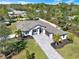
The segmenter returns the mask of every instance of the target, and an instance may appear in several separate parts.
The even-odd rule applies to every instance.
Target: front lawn
[[[47,57],[43,52],[36,42],[35,43],[34,39],[25,40],[27,41],[27,48],[22,51],[17,55],[13,56],[12,59],[26,59],[26,51],[27,49],[31,52],[29,53],[35,53],[35,59],[49,59]]]
[[[57,49],[57,50],[64,58],[65,59],[79,59],[79,38],[77,37],[76,36],[73,42],[73,43],[68,44],[63,47],[64,48]]]

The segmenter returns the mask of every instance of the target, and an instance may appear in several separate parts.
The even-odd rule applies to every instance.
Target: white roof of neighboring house
[[[68,16],[68,19],[71,20],[75,18],[77,16]]]
[[[37,11],[37,13],[41,11],[42,10],[35,10],[36,13]],[[47,10],[43,10],[44,13],[47,13]]]
[[[26,12],[24,11],[12,11],[16,14],[24,14]]]
[[[8,14],[13,14],[13,12],[8,12]]]
[[[12,34],[7,37],[8,39],[15,38],[16,34]]]
[[[36,12],[40,12],[40,10],[35,10]]]
[[[24,11],[16,10],[12,8],[8,9],[10,10],[8,13],[9,15],[14,14],[21,14],[19,15],[23,14],[26,14],[26,11]]]
[[[47,10],[43,10],[44,13],[47,13]]]

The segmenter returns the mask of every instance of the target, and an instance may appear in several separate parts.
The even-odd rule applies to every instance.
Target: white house
[[[11,17],[15,17],[18,16],[25,17],[26,15],[26,11],[22,11],[13,9],[11,8],[9,12],[8,11],[8,15]]]
[[[41,33],[46,34],[49,38],[53,38],[53,35],[58,34],[60,35],[62,40],[66,39],[67,35],[67,32],[64,31],[57,28],[53,26],[47,22],[45,22],[39,19],[40,20],[33,20],[23,21],[17,22],[17,26],[16,24],[17,29],[20,29],[24,32],[22,32],[24,36],[26,36],[30,35],[31,36],[36,35],[40,35]]]
[[[34,11],[38,13],[42,10],[37,10],[39,9],[36,10]],[[44,13],[47,13],[47,10],[43,10]]]

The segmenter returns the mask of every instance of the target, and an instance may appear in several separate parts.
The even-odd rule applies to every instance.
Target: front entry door
[[[42,33],[42,28],[39,28],[39,33]]]
[[[33,29],[32,35],[38,35],[43,32],[43,29],[41,28],[36,28],[38,29]]]
[[[38,30],[36,29],[34,29],[32,33],[32,35],[37,35],[38,34]]]

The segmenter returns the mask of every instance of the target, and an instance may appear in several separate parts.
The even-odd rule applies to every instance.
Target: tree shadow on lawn
[[[65,45],[73,43],[74,42],[67,39],[63,40],[63,41],[58,43],[58,45],[56,45],[56,42],[51,43],[51,46],[55,48],[56,49],[58,49],[64,47]]]

